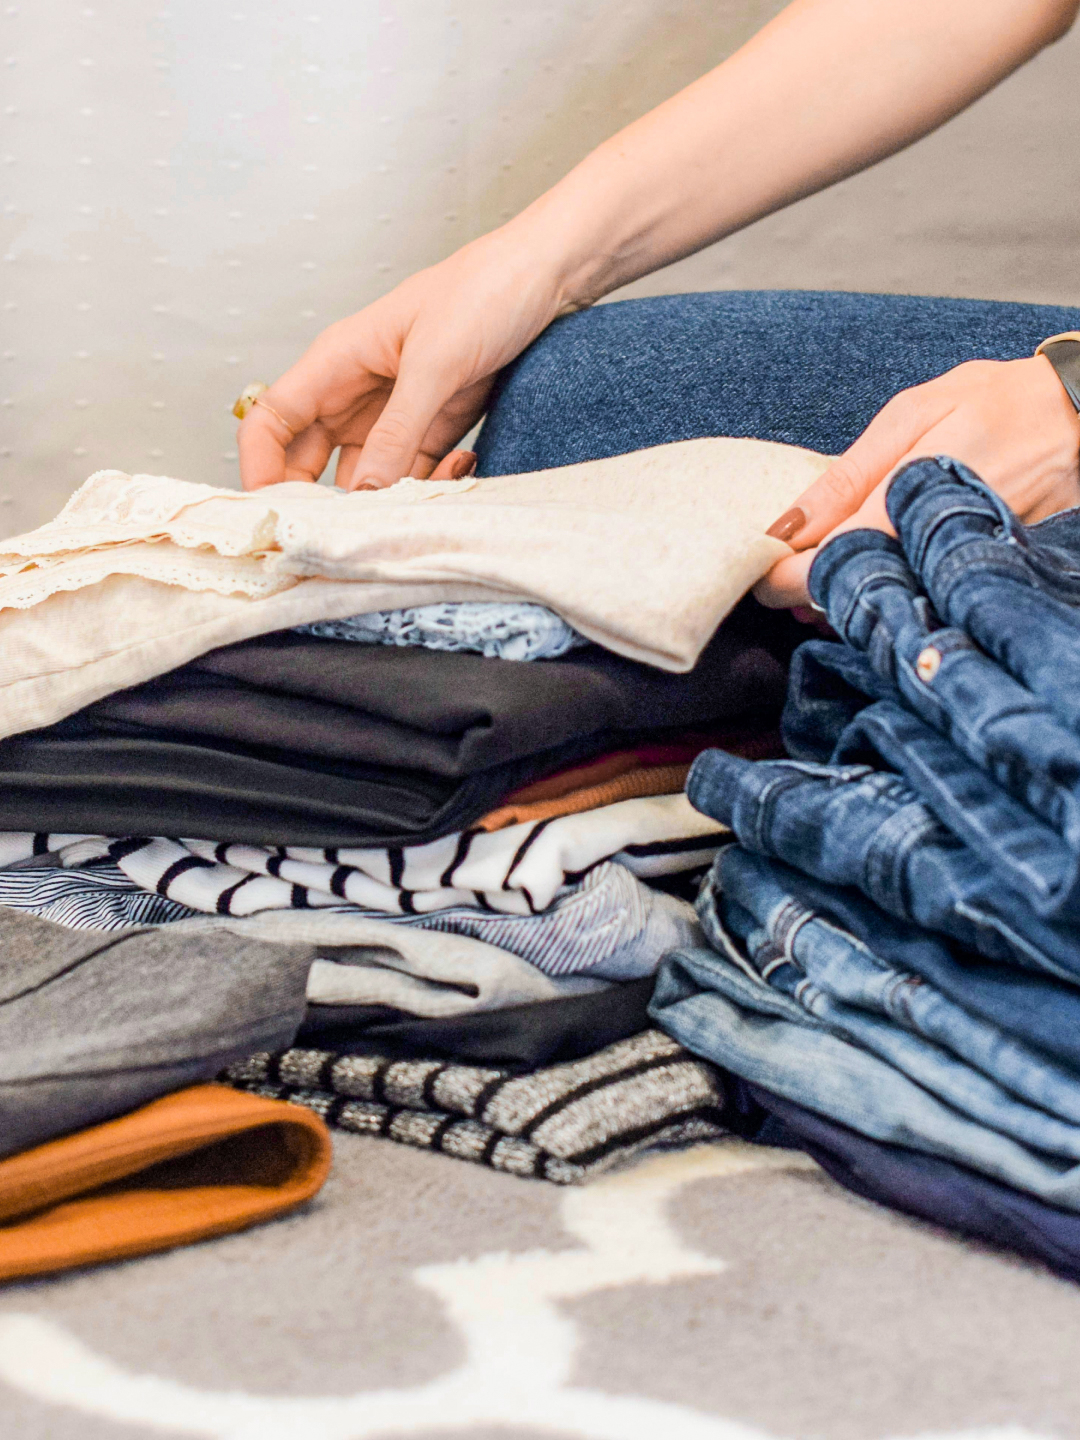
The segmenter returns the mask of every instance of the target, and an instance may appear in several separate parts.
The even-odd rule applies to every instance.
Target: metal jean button
[[[935,646],[927,646],[919,654],[916,661],[916,671],[921,681],[928,684],[934,679],[940,666],[942,658],[940,651]]]

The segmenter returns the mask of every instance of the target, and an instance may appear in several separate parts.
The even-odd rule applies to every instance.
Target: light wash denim
[[[728,954],[701,947],[673,952],[661,966],[649,1012],[657,1023],[689,1050],[773,1093],[840,1122],[871,1138],[950,1159],[1063,1209],[1080,1211],[1080,1166],[1034,1150],[983,1123],[972,1120],[878,1056],[831,1032],[792,998],[770,987],[740,960],[733,940]]]
[[[795,870],[731,845],[721,853],[699,900],[699,914],[707,937],[721,950],[731,936],[754,973],[775,989],[790,996],[833,1033],[872,1052],[964,1114],[1040,1151],[1080,1160],[1080,1076],[948,998],[907,965],[885,957],[872,940],[856,937],[818,904],[814,890]]]
[[[770,874],[783,875],[798,901],[849,934],[856,945],[872,952],[890,969],[918,977],[974,1017],[990,1025],[995,1033],[1020,1040],[1041,1062],[1049,1060],[1080,1076],[1080,987],[1010,965],[988,962],[940,936],[889,916],[855,890],[827,885],[791,868],[741,850],[742,864],[769,867]]]

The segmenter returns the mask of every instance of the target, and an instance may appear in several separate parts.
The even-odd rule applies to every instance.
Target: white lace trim
[[[4,541],[0,550],[0,575],[23,568],[23,562],[52,555],[73,555],[128,545],[166,541],[187,549],[207,548],[223,556],[261,557],[288,546],[290,533],[299,525],[307,534],[313,506],[348,505],[355,516],[356,506],[410,505],[449,494],[458,495],[477,485],[474,476],[458,481],[421,481],[408,477],[383,490],[350,494],[328,487],[291,482],[254,495],[165,477],[97,471],[74,494],[56,518],[33,531]]]
[[[297,577],[269,569],[263,560],[253,557],[226,557],[210,551],[185,549],[165,541],[147,545],[132,544],[79,554],[65,554],[27,565],[0,579],[0,609],[30,609],[59,592],[81,590],[117,574],[131,575],[196,592],[201,591],[259,599],[287,590],[299,583]]]

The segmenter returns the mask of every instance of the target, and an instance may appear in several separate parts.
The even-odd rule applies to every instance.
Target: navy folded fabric
[[[751,1099],[772,1117],[755,1136],[758,1142],[804,1149],[840,1184],[864,1198],[1042,1262],[1064,1278],[1080,1280],[1080,1215],[1058,1209],[944,1159],[874,1140],[750,1083],[746,1088]]]
[[[441,1058],[476,1064],[489,1064],[522,1071],[579,1059],[649,1028],[648,1006],[656,978],[651,975],[638,980],[612,984],[600,990],[498,1009],[436,1018],[418,1017],[384,1007],[309,1005],[295,1045],[355,1055],[380,1055],[397,1058]]]

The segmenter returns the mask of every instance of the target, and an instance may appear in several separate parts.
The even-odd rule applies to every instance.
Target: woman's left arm
[[[808,600],[807,577],[818,548],[828,539],[845,530],[870,527],[893,533],[885,508],[885,493],[890,476],[904,463],[923,456],[947,455],[968,465],[1027,523],[1080,503],[1080,418],[1051,363],[1042,355],[1013,361],[970,361],[928,382],[899,393],[883,407],[860,437],[769,531],[799,552],[779,562],[754,590],[759,600],[772,607],[804,606]]]

